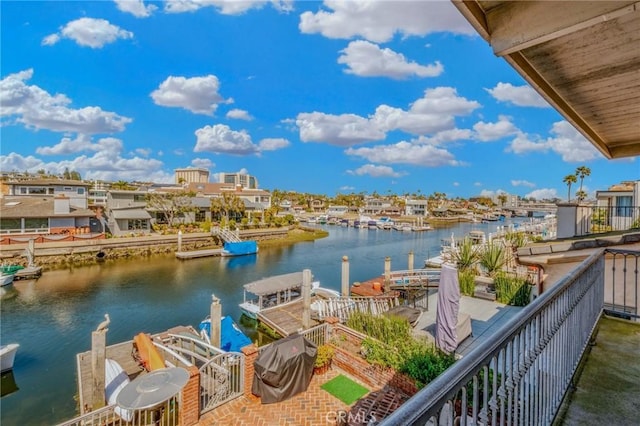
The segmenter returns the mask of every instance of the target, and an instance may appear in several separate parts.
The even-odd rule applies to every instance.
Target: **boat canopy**
[[[264,278],[244,285],[245,291],[252,293],[258,296],[273,294],[291,289],[302,287],[303,276],[303,272],[295,272],[291,273]]]

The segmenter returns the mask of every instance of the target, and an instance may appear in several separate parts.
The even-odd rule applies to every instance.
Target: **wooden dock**
[[[184,260],[185,259],[191,259],[196,258],[217,256],[221,256],[222,251],[221,247],[217,249],[208,249],[188,251],[181,251],[175,253],[176,258]]]
[[[302,323],[303,311],[303,300],[299,299],[293,302],[265,309],[258,313],[258,320],[274,330],[284,337],[303,329]],[[310,324],[311,327],[318,325],[318,321],[312,318]]]

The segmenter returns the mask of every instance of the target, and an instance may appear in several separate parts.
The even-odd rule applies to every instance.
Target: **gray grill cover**
[[[260,397],[263,404],[275,403],[288,399],[301,392],[306,391],[312,378],[315,360],[317,355],[317,348],[315,344],[298,334],[294,334],[271,344],[262,351],[254,363],[254,377],[252,385],[252,393]]]

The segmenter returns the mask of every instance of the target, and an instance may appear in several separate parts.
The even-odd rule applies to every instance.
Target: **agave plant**
[[[504,246],[500,243],[493,241],[486,245],[479,255],[479,262],[481,266],[485,268],[489,276],[493,277],[502,268],[505,263],[505,253]]]
[[[459,270],[467,270],[472,269],[475,264],[479,259],[477,247],[469,238],[465,238],[454,253],[452,261],[453,260],[457,266]]]

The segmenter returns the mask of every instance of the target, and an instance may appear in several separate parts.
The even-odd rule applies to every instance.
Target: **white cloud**
[[[126,159],[123,155],[123,144],[121,140],[114,138],[103,138],[92,144],[86,144],[83,149],[93,153],[89,155],[81,155],[73,159],[56,162],[46,162],[34,156],[23,157],[15,152],[5,156],[0,156],[0,169],[7,170],[25,171],[34,173],[42,169],[55,174],[61,174],[67,169],[77,171],[85,180],[97,180],[116,181],[120,180],[131,181],[135,180],[161,182],[173,182],[173,176],[162,171],[163,164],[160,160],[143,158],[135,156]],[[56,153],[63,154],[67,152],[61,151]]]
[[[290,143],[287,139],[281,138],[265,138],[258,143],[260,151],[272,151],[288,147]]]
[[[379,105],[372,117],[366,118],[353,114],[332,115],[319,112],[307,113],[300,113],[295,120],[300,132],[300,139],[304,142],[322,142],[345,147],[361,143],[385,139],[386,132],[398,130],[413,134],[420,135],[431,133],[441,133],[444,142],[457,134],[461,136],[470,134],[468,132],[455,129],[455,117],[468,114],[481,105],[475,101],[470,101],[457,95],[456,90],[450,87],[438,87],[425,90],[424,96],[411,104],[409,109],[405,110],[385,105]]]
[[[106,44],[115,42],[118,39],[128,39],[133,38],[133,33],[122,29],[117,26],[111,24],[107,20],[83,17],[69,22],[56,33],[46,36],[41,43],[44,45],[51,45],[55,44],[62,38],[67,38],[73,40],[79,45],[94,48],[101,48]]]
[[[525,154],[529,152],[545,152],[552,151],[560,155],[563,161],[568,162],[583,162],[601,158],[599,151],[581,134],[569,123],[565,121],[561,121],[553,124],[552,128],[550,132],[555,136],[539,141],[531,141],[526,134],[519,134],[510,144],[507,150],[518,154]]]
[[[11,74],[0,81],[0,99],[2,99],[2,108],[0,112],[1,117],[13,117],[17,123],[21,123],[28,127],[61,132],[74,132],[84,134],[110,133],[123,131],[128,123],[132,122],[132,119],[118,115],[112,112],[103,111],[100,107],[86,107],[79,109],[72,109],[67,106],[72,102],[69,98],[62,94],[51,95],[40,87],[33,85],[29,86],[24,83],[33,77],[33,70],[29,69],[15,74]]]
[[[325,142],[332,145],[343,146],[349,146],[368,141],[379,140],[384,138],[385,134],[376,128],[374,124],[365,118],[352,114],[333,115],[316,112],[311,113],[299,113],[296,119],[296,124],[300,131],[300,139],[304,142]]]
[[[363,176],[365,175],[373,177],[400,177],[405,174],[397,172],[392,168],[388,166],[384,166],[369,164],[362,166],[355,170],[347,170],[347,173],[352,175]]]
[[[446,150],[429,145],[417,145],[406,142],[400,142],[390,145],[380,145],[372,147],[350,148],[344,152],[348,155],[361,157],[369,161],[374,163],[389,164],[408,164],[425,167],[452,166],[458,166],[462,164],[457,161],[451,153]]]
[[[547,142],[551,150],[561,155],[563,161],[570,162],[581,162],[593,160],[598,158],[602,158],[602,154],[580,133],[567,121],[561,121],[553,124],[551,132],[556,136],[548,139]]]
[[[172,107],[180,107],[198,114],[213,115],[217,108],[219,103],[226,102],[218,92],[219,88],[219,81],[217,77],[213,75],[208,75],[203,77],[196,77],[190,78],[170,76],[160,84],[159,88],[151,93],[151,97],[157,105]]]
[[[205,7],[215,7],[219,13],[226,15],[235,15],[242,14],[252,9],[258,9],[269,3],[277,10],[281,12],[290,12],[293,8],[293,0],[166,0],[164,3],[164,10],[168,13],[175,13],[192,12]]]
[[[529,86],[513,86],[512,84],[499,82],[493,89],[484,89],[488,92],[498,101],[511,103],[517,106],[528,107],[550,108],[550,106],[534,89]]]
[[[525,198],[533,198],[537,200],[547,199],[551,200],[552,199],[559,198],[556,189],[539,189],[531,192],[525,195]]]
[[[521,186],[528,187],[532,188],[536,186],[534,183],[524,180],[511,180],[511,185],[515,187]]]
[[[227,111],[226,117],[232,119],[237,119],[242,120],[249,121],[253,120],[253,118],[247,111],[239,109],[233,109],[228,112]]]
[[[385,131],[400,130],[417,135],[437,132],[454,129],[456,116],[467,115],[480,106],[478,102],[469,100],[458,96],[455,89],[450,87],[438,87],[425,90],[424,96],[413,103],[408,110],[382,105],[377,108],[372,120],[380,130]]]
[[[242,155],[259,154],[259,147],[252,142],[249,134],[245,131],[234,131],[227,126],[222,124],[218,124],[213,126],[208,125],[195,131],[197,141],[193,152],[203,152],[222,153],[236,155]]]
[[[156,9],[157,11],[157,6],[150,4],[145,6],[143,0],[114,0],[118,9],[123,12],[129,13],[135,16],[140,18],[145,17],[149,17]]]
[[[531,152],[544,152],[548,151],[549,147],[547,143],[538,141],[534,141],[530,140],[529,136],[523,133],[519,133],[510,143],[506,150],[508,152],[512,152],[516,154],[525,154]]]
[[[395,79],[402,79],[410,76],[425,77],[435,77],[441,74],[445,70],[439,61],[431,65],[421,65],[414,62],[408,62],[405,56],[388,48],[381,49],[378,45],[365,41],[360,40],[350,42],[348,46],[340,52],[343,54],[338,58],[338,63],[347,65],[346,73],[366,77],[389,77]]]
[[[510,135],[518,134],[519,130],[515,126],[506,116],[499,116],[498,122],[492,123],[478,122],[473,127],[476,133],[478,140],[483,141],[494,141]]]
[[[343,186],[342,186],[338,189],[341,191],[351,191],[355,190],[355,187],[347,185]]]
[[[210,159],[202,158],[195,158],[191,161],[191,165],[197,168],[204,168],[208,169],[215,168],[216,165]]]
[[[65,137],[57,144],[51,147],[40,147],[36,148],[36,153],[42,155],[67,155],[87,151],[96,151],[100,148],[92,142],[90,137],[86,135],[78,134],[75,140],[68,137]]]
[[[471,35],[477,34],[450,1],[388,1],[366,0],[326,0],[322,3],[326,8],[315,13],[311,12],[305,12],[301,14],[299,28],[302,33],[319,33],[328,38],[340,38],[347,39],[359,36],[367,40],[379,43],[388,41],[397,33],[407,36],[423,36],[431,33],[446,31]]]

